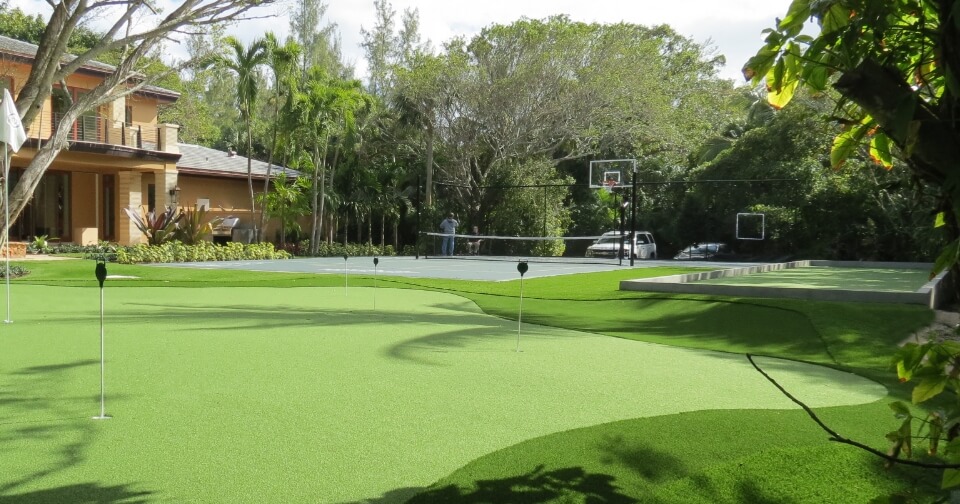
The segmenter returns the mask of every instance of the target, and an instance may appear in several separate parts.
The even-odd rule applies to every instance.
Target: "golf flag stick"
[[[516,352],[520,352],[520,339],[522,320],[523,287],[523,276],[528,270],[528,264],[525,262],[519,262],[517,268],[517,269],[520,274],[520,299],[518,317],[518,324],[517,339]]]
[[[347,263],[348,255],[344,254],[343,258],[344,258],[345,263],[344,264],[344,269],[345,289],[345,296],[347,295],[348,283],[348,276]]]
[[[10,272],[9,268],[10,256],[9,229],[10,225],[9,204],[9,177],[10,159],[9,150],[18,151],[27,138],[18,112],[13,99],[8,90],[3,90],[2,112],[3,116],[0,120],[0,139],[4,144],[4,153],[3,160],[4,164],[3,183],[4,190],[3,203],[5,215],[4,225],[6,276],[7,313],[5,323],[12,323],[10,307]]]
[[[105,260],[102,256],[98,260],[96,265],[95,274],[100,286],[100,412],[99,416],[92,417],[99,420],[111,418],[105,414],[105,386],[104,374],[105,363],[104,340],[104,291],[103,287],[107,274]]]
[[[9,236],[9,169],[10,159],[8,149],[8,144],[4,142],[4,162],[3,185],[4,189],[3,202],[5,216],[4,223],[4,238],[6,246],[5,255],[5,272],[6,294],[6,316],[4,323],[12,323],[11,308],[10,281],[10,254],[11,250]]]
[[[377,269],[379,261],[378,257],[374,257],[373,262],[375,269],[374,288],[373,301],[373,305],[375,311],[376,309],[376,303],[377,281]]]

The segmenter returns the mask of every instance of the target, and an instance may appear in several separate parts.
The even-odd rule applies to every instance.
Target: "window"
[[[149,212],[154,212],[156,207],[156,184],[148,184],[147,189],[147,206]]]
[[[96,142],[100,141],[100,133],[101,119],[97,110],[83,112],[72,127],[68,139],[74,141],[79,141]],[[55,83],[52,96],[54,117],[54,128],[60,122],[60,118],[64,110],[73,102],[89,91],[72,87],[69,87],[64,91],[60,85]]]
[[[131,125],[133,121],[133,107],[128,105],[124,106],[125,115],[124,121],[127,125]]]
[[[11,233],[21,239],[28,239],[35,236],[46,236],[50,238],[65,240],[70,238],[71,220],[70,210],[71,204],[70,177],[68,173],[55,171],[48,171],[41,179],[30,202],[11,228]],[[15,184],[23,174],[21,169],[11,171],[11,185]]]

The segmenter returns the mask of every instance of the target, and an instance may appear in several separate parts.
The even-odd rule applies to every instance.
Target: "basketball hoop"
[[[618,184],[617,180],[613,179],[608,179],[604,181],[603,187],[604,189],[608,194],[613,193],[614,188],[618,185]]]

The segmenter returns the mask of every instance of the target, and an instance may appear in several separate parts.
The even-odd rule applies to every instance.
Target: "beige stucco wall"
[[[249,191],[246,178],[211,177],[179,173],[178,184],[181,189],[180,206],[192,208],[201,199],[209,200],[211,218],[232,216],[241,218],[237,228],[251,228],[258,224],[259,218],[259,205],[256,214],[251,216]],[[265,225],[262,236],[265,241],[272,241],[280,224],[278,219],[270,219]],[[254,188],[255,194],[262,194],[263,180],[254,180]]]

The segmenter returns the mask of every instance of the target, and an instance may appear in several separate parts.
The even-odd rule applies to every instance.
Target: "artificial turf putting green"
[[[854,268],[810,266],[764,272],[732,277],[725,277],[700,281],[706,283],[724,285],[743,285],[790,288],[835,289],[887,292],[916,292],[929,281],[929,270],[921,269],[869,268]]]
[[[98,412],[98,298],[96,289],[26,285],[14,285],[14,322],[0,332],[0,498],[18,502],[136,499],[149,502],[350,502],[374,497],[397,503],[478,457],[539,437],[607,422],[706,409],[791,408],[791,404],[757,374],[741,356],[668,347],[526,324],[516,353],[516,322],[485,315],[470,301],[448,293],[378,288],[374,312],[372,288],[213,288],[197,289],[128,287],[107,290],[107,412],[115,417],[102,422],[88,419]],[[885,388],[857,376],[797,362],[761,358],[762,366],[813,407],[868,403],[885,396]]]
[[[927,503],[939,487],[939,473],[900,465],[887,470],[880,459],[859,449],[828,441],[822,431],[799,410],[719,410],[684,413],[609,423],[545,436],[481,457],[436,483],[413,499],[410,504],[481,502],[574,502],[699,504],[704,503],[836,503],[867,502],[897,493],[913,493]],[[867,406],[819,408],[818,415],[841,433],[890,431],[897,425],[885,403],[875,403]],[[877,435],[865,439],[876,448],[885,449],[882,436]]]

